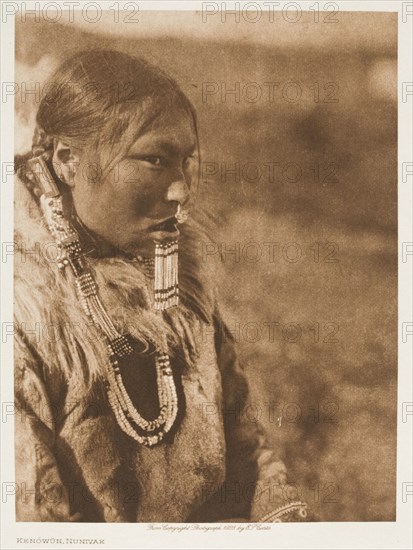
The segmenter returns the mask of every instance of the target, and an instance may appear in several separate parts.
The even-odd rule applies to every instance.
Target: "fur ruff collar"
[[[16,175],[15,196],[15,253],[14,257],[15,305],[15,330],[20,336],[16,347],[30,348],[52,374],[58,372],[67,381],[74,378],[80,384],[87,386],[102,379],[108,357],[105,343],[83,311],[77,299],[73,277],[68,268],[63,273],[58,269],[56,259],[56,246],[47,228],[40,209],[31,193],[21,178]],[[202,242],[210,239],[200,223],[191,220],[184,226],[180,241],[179,272],[181,305],[168,311],[163,319],[152,309],[145,276],[135,263],[119,257],[89,259],[98,286],[101,299],[114,324],[120,332],[127,332],[145,345],[152,341],[161,349],[167,341],[169,354],[190,367],[196,359],[201,341],[203,326],[212,322],[215,298],[210,281],[214,280],[211,272],[207,272],[201,257]],[[27,356],[22,348],[20,357]]]

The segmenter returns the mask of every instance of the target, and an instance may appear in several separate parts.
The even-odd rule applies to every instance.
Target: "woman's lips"
[[[153,237],[162,239],[168,237],[177,237],[180,233],[177,227],[178,223],[176,217],[171,217],[157,224],[152,225],[148,229],[148,231]]]
[[[176,230],[177,221],[176,217],[171,217],[164,220],[163,221],[153,225],[148,228],[148,231],[152,232],[156,231],[160,231],[173,232]]]

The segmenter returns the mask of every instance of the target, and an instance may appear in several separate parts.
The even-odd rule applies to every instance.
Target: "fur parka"
[[[106,346],[86,317],[77,299],[72,277],[57,268],[54,245],[35,199],[20,178],[16,176],[15,201],[14,311],[15,315],[15,388],[16,514],[19,521],[157,522],[216,521],[238,516],[255,521],[275,508],[286,504],[281,488],[286,484],[285,467],[268,447],[261,426],[244,417],[243,410],[248,401],[248,384],[235,355],[234,344],[219,315],[214,298],[213,277],[202,270],[197,251],[201,237],[195,226],[188,226],[180,250],[180,287],[183,297],[182,304],[163,320],[152,311],[150,285],[138,264],[123,257],[90,257],[89,261],[97,282],[101,298],[115,326],[143,342],[167,340],[181,390],[180,413],[175,430],[164,441],[152,448],[146,448],[122,432],[109,405],[104,389],[104,363],[108,360]],[[138,402],[151,385],[133,386]]]

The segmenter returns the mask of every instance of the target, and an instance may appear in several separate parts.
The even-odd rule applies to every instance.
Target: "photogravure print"
[[[2,81],[2,103],[15,105],[14,160],[2,162],[2,184],[14,186],[14,237],[2,241],[2,263],[14,267],[14,318],[2,320],[2,345],[14,347],[14,399],[2,399],[2,422],[14,426],[15,478],[2,482],[2,504],[13,502],[16,522],[91,524],[148,524],[151,533],[216,533],[224,523],[229,533],[265,532],[274,523],[375,522],[396,522],[396,491],[406,503],[412,493],[410,480],[397,485],[398,329],[402,344],[411,341],[413,329],[407,318],[398,326],[398,262],[411,263],[412,242],[398,243],[398,101],[410,101],[413,89],[408,81],[398,88],[398,25],[412,17],[408,1],[397,11],[343,11],[337,2],[200,3],[193,9],[155,9],[142,2],[4,2],[1,23],[15,22],[14,80]],[[106,544],[104,536],[52,539],[60,545]],[[51,537],[24,537],[13,543],[53,545]],[[412,163],[406,158],[399,178],[406,184],[412,179]],[[407,423],[413,408],[406,401],[398,413]]]

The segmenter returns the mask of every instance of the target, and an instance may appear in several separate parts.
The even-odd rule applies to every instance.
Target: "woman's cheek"
[[[156,211],[158,205],[159,205],[161,198],[160,194],[153,189],[151,189],[144,193],[140,193],[135,196],[133,202],[135,214],[140,217],[151,217],[151,213]]]
[[[137,186],[134,186],[134,192],[141,209],[148,214],[155,210],[159,209],[164,210],[166,198],[171,179],[168,179],[168,175],[166,171],[152,171],[148,170]]]
[[[141,182],[144,178],[142,169],[136,161],[124,161],[119,164],[117,169],[115,166],[113,177],[114,184],[118,183],[123,188],[127,188],[131,186],[139,186]]]
[[[157,208],[162,201],[167,192],[168,186],[168,175],[167,170],[159,170],[144,166],[140,162],[132,161],[124,161],[119,164],[119,169],[118,174],[114,173],[114,192],[124,197],[126,205],[134,210],[137,215],[146,215]]]

